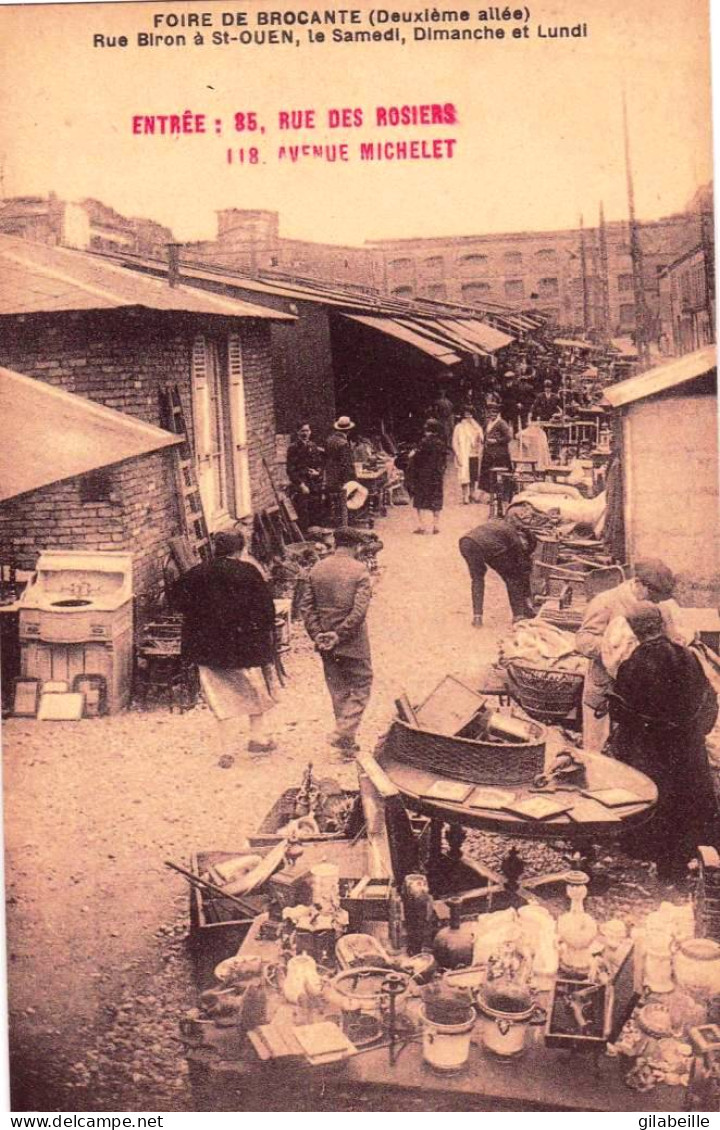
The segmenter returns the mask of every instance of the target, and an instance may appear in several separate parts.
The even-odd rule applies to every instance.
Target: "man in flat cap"
[[[370,696],[373,675],[366,617],[372,595],[371,580],[366,567],[356,559],[358,550],[365,540],[361,532],[350,528],[340,528],[335,531],[335,553],[319,562],[311,569],[301,604],[301,614],[307,631],[321,656],[326,684],[332,701],[336,727],[329,742],[351,759],[358,748],[356,735]]]
[[[610,722],[608,710],[608,693],[612,686],[612,679],[602,660],[603,639],[608,625],[617,617],[627,618],[637,611],[638,603],[649,602],[659,605],[668,635],[677,638],[670,610],[663,607],[663,603],[671,599],[675,586],[675,577],[667,565],[657,558],[638,559],[635,565],[633,578],[612,589],[600,593],[590,601],[580,628],[576,636],[576,650],[590,660],[583,691],[583,747],[590,753],[600,753],[608,740],[610,733]]]

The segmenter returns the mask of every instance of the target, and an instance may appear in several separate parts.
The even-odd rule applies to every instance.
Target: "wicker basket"
[[[510,693],[530,716],[545,722],[556,722],[564,719],[579,705],[584,679],[584,674],[554,669],[536,667],[518,660],[508,663],[507,672]]]
[[[454,779],[485,785],[508,785],[529,783],[544,768],[545,750],[545,730],[541,725],[530,723],[532,738],[527,742],[507,743],[448,736],[414,728],[401,721],[394,721],[385,741],[384,756],[414,767]]]

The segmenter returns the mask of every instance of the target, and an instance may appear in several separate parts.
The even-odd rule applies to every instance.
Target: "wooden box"
[[[589,981],[558,977],[553,988],[545,1031],[545,1042],[548,1047],[578,1050],[598,1048],[616,1040],[639,1000],[634,986],[633,943],[628,941],[620,946],[616,955],[614,973],[607,984],[594,984]]]
[[[218,986],[214,976],[214,969],[222,961],[236,954],[250,927],[253,920],[250,916],[243,918],[241,909],[231,902],[214,897],[195,886],[190,886],[190,924],[188,942],[194,966],[197,985],[200,990]],[[204,874],[210,865],[237,857],[239,852],[201,851],[192,855],[189,869],[198,876]],[[244,900],[259,914],[265,910],[269,900],[265,893],[242,896]]]
[[[283,793],[274,804],[261,823],[257,831],[249,837],[250,846],[254,849],[273,846],[281,841],[279,831],[294,818],[296,799],[300,788],[290,788]],[[317,843],[350,840],[351,834],[334,833],[321,833],[315,836],[303,836],[300,843]],[[358,801],[359,790],[342,790],[342,797],[354,803]]]

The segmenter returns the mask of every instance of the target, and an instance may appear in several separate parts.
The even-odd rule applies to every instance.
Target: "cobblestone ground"
[[[214,719],[202,705],[182,715],[163,708],[76,723],[40,723],[13,718],[4,726],[5,841],[13,1106],[17,1110],[190,1110],[192,1102],[177,1034],[177,1016],[193,1002],[193,985],[184,946],[188,900],[186,884],[163,867],[165,858],[185,862],[196,849],[235,850],[283,790],[298,783],[308,761],[353,787],[354,768],[340,762],[324,740],[332,716],[318,660],[297,624],[287,665],[290,681],[274,714],[279,751],[258,765],[240,748],[231,769],[219,768]],[[413,536],[414,511],[399,507],[377,525],[385,545],[370,616],[375,672],[374,692],[361,734],[363,748],[371,748],[391,717],[393,700],[402,688],[417,702],[448,672],[467,675],[495,657],[497,640],[511,619],[503,585],[490,573],[487,587],[485,627],[479,631],[470,627],[469,579],[457,549],[458,536],[487,515],[485,506],[459,506],[451,483],[440,536]],[[616,908],[638,907],[654,890],[633,879]],[[484,836],[483,855],[491,862],[508,843]]]

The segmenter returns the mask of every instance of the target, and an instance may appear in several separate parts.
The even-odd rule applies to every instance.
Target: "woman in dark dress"
[[[496,402],[489,401],[487,407],[487,423],[485,431],[485,440],[479,480],[481,489],[489,494],[493,493],[495,484],[492,472],[493,468],[500,468],[512,471],[512,464],[509,447],[514,435],[509,425],[501,416],[499,406]]]
[[[447,457],[447,453],[441,424],[436,419],[429,419],[425,425],[422,439],[411,459],[406,476],[406,486],[412,498],[418,517],[418,527],[414,530],[415,534],[425,534],[430,532],[426,525],[426,516],[429,511],[432,515],[432,534],[439,534],[439,519],[443,504],[443,483]]]
[[[664,633],[662,615],[655,605],[643,604],[626,619],[640,643],[628,659],[619,666],[611,699],[611,716],[617,724],[612,741],[618,758],[649,776],[658,787],[659,801],[649,821],[636,831],[624,844],[634,854],[656,861],[660,878],[680,878],[699,844],[715,845],[718,832],[718,809],[704,740],[717,718],[718,700],[697,656],[688,648],[672,642]]]

